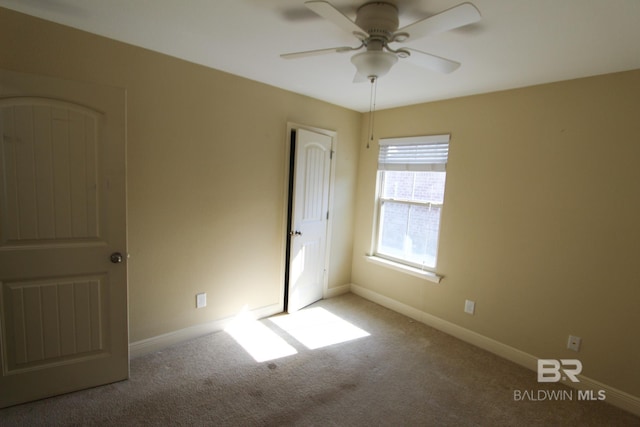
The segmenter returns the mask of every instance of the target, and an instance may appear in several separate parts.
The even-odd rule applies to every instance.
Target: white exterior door
[[[128,375],[128,351],[126,237],[125,152],[125,90],[84,84],[0,70],[0,278],[0,408],[32,400],[125,379]]]
[[[326,248],[332,140],[330,136],[300,129],[296,133],[294,176],[289,270],[288,312],[294,312],[322,298],[324,289],[325,265],[325,252]]]

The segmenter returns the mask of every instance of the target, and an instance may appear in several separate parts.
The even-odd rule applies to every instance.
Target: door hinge
[[[330,159],[333,159],[333,156],[335,152],[336,151],[332,150],[330,152]]]
[[[329,211],[327,211],[326,216],[327,221],[329,218]]]

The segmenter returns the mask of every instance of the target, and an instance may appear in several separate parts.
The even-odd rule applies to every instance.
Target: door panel
[[[61,242],[60,240],[98,238],[98,203],[100,196],[97,184],[98,159],[97,152],[97,139],[98,113],[83,109],[68,103],[40,98],[19,97],[0,100],[0,114],[3,132],[2,157],[4,165],[0,179],[5,189],[1,196],[3,213],[6,220],[6,230],[1,237],[4,244]]]
[[[105,316],[107,309],[104,291],[105,276],[63,279],[53,283],[49,281],[5,283],[7,297],[6,336],[7,356],[6,371],[8,375],[23,369],[41,368],[63,362],[68,363],[76,359],[103,355],[105,348],[103,339],[107,334]]]
[[[329,192],[332,137],[305,130],[300,128],[297,132],[295,153],[292,227],[291,238],[288,312],[294,312],[322,298],[324,290],[326,237]]]
[[[126,262],[115,264],[109,261],[112,252],[126,253],[126,227],[124,90],[90,85],[0,70],[0,246],[0,407],[121,380],[128,377],[127,281]]]

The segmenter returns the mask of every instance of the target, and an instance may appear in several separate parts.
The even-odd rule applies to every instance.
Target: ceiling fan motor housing
[[[398,14],[398,10],[395,5],[385,2],[371,2],[363,5],[358,9],[355,23],[373,37],[381,37],[388,41],[392,38],[393,33],[397,30],[399,25]]]
[[[356,67],[357,71],[355,81],[363,81],[366,77],[373,83],[379,77],[387,73],[399,58],[415,58],[414,63],[425,68],[445,73],[450,73],[459,67],[460,63],[411,48],[392,48],[389,44],[406,42],[409,38],[415,39],[453,29],[479,21],[481,17],[480,12],[473,4],[465,2],[438,14],[421,19],[398,30],[399,26],[399,12],[394,0],[380,1],[368,1],[358,9],[355,22],[326,0],[307,0],[304,4],[312,11],[356,37],[362,43],[357,47],[346,46],[326,49],[320,49],[283,55],[286,59],[337,52],[347,52],[365,50],[352,56],[351,61]]]

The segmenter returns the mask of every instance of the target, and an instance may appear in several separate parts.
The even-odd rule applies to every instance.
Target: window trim
[[[384,181],[384,172],[398,170],[394,168],[388,169],[378,163],[376,180],[374,224],[370,253],[366,255],[366,259],[370,262],[410,274],[439,284],[443,276],[436,273],[438,262],[437,253],[435,266],[431,267],[391,256],[378,252],[380,234],[380,225],[383,202],[390,202],[403,203],[409,205],[443,208],[444,203],[424,202],[386,197],[382,197]],[[450,138],[449,134],[434,135],[400,138],[388,138],[379,140],[379,146],[398,145],[412,145],[421,143],[427,144],[449,144]],[[434,169],[428,169],[422,171],[441,171],[446,173],[446,157],[444,163],[436,164]],[[439,248],[440,232],[441,230],[439,226],[437,247]],[[411,168],[405,170],[417,172],[421,171]]]
[[[372,255],[366,255],[365,259],[369,262],[398,271],[439,284],[444,277],[443,276],[432,271],[418,268],[400,262],[394,261],[374,254]]]
[[[380,225],[383,203],[390,202],[402,204],[410,206],[433,207],[438,207],[442,209],[444,203],[437,203],[428,201],[424,202],[420,201],[389,197],[384,197],[381,195],[384,187],[384,172],[390,172],[385,170],[379,170],[377,179],[379,186],[376,196],[376,228],[374,234],[373,255],[380,258],[422,271],[434,272],[437,266],[437,256],[436,259],[436,265],[432,267],[405,259],[386,254],[379,251],[381,235]],[[438,232],[438,240],[437,247],[439,247],[439,229]]]

